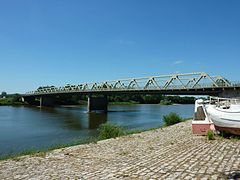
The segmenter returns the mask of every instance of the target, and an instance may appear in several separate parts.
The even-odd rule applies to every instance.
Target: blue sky
[[[0,91],[15,92],[22,93],[34,89],[42,85],[63,85],[69,83],[77,83],[98,81],[174,73],[183,72],[205,71],[212,75],[222,75],[232,80],[240,80],[240,1],[236,0],[160,0],[63,0],[15,0],[8,1],[0,0]]]

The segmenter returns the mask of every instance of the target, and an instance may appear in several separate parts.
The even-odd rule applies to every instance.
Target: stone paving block
[[[60,149],[49,152],[43,157],[39,157],[36,155],[22,157],[15,160],[10,160],[0,161],[0,179],[79,179],[138,179],[216,179],[224,179],[234,177],[240,174],[240,141],[233,141],[222,138],[208,142],[205,137],[192,135],[191,128],[191,121],[187,121],[182,123],[165,128],[133,135],[102,141],[95,144],[82,145]]]

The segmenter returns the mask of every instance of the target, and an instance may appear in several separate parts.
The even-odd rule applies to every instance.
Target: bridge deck
[[[200,73],[177,74],[158,76],[139,78],[124,79],[122,80],[110,81],[95,83],[85,83],[77,85],[68,85],[60,87],[51,86],[43,87],[39,87],[37,90],[26,93],[24,96],[41,96],[45,95],[68,94],[125,94],[123,93],[131,94],[135,93],[142,94],[152,94],[156,93],[167,94],[185,94],[194,95],[205,94],[214,95],[219,93],[225,90],[235,90],[240,87],[240,83],[231,82],[225,78],[221,76],[211,76],[206,73],[202,72]]]

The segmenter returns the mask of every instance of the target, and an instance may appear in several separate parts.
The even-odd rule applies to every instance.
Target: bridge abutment
[[[107,112],[108,110],[108,103],[107,96],[99,96],[93,97],[95,96],[89,96],[88,99],[88,112],[100,111]]]
[[[31,97],[25,97],[22,99],[24,103],[25,102],[26,102],[30,105],[36,106],[39,105],[39,100],[38,102],[34,96],[29,96]]]

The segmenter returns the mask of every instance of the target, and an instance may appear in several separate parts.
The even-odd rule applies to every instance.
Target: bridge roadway
[[[154,94],[177,95],[209,95],[225,97],[240,97],[240,83],[232,82],[221,76],[211,76],[204,72],[196,72],[198,73],[176,74],[167,75],[138,78],[125,79],[113,81],[108,81],[97,83],[85,83],[77,85],[71,85],[69,84],[62,87],[57,87],[51,86],[45,87],[41,87],[34,91],[29,92],[23,95],[24,100],[30,104],[34,105],[45,106],[50,106],[54,105],[54,97],[58,95],[67,94],[77,94],[88,95],[88,107],[89,111],[102,110],[107,112],[107,95],[124,94]]]

